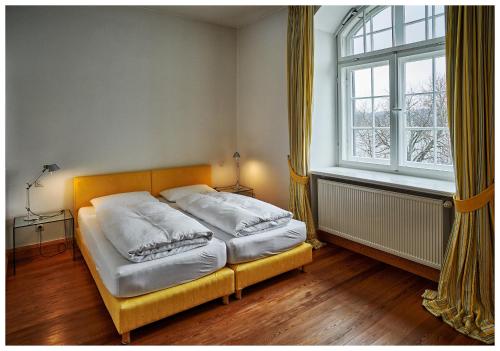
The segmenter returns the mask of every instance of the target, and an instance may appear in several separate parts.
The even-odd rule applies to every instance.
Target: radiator
[[[444,224],[444,214],[443,201],[430,198],[348,184],[318,178],[317,192],[318,200],[318,225],[321,230],[410,260],[428,266],[439,269],[442,263],[444,242],[445,238],[444,232],[449,226]]]

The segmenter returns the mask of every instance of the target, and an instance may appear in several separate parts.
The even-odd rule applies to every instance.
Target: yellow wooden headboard
[[[203,184],[212,185],[211,169],[211,165],[198,165],[192,166],[168,168],[142,171],[95,175],[75,177],[73,181],[74,193],[74,209],[75,223],[77,223],[77,218],[78,210],[82,207],[91,205],[90,200],[97,197],[125,192],[140,191],[147,191],[151,192],[153,196],[158,196],[160,191],[170,188],[181,186],[197,184]]]
[[[90,206],[90,200],[97,197],[125,192],[140,191],[151,191],[151,170],[143,171],[94,175],[75,177],[73,181],[74,195],[74,214],[76,218],[79,208],[86,206]]]
[[[197,165],[195,166],[177,167],[173,168],[157,169],[152,170],[152,196],[158,196],[161,191],[167,189],[182,186],[198,184],[206,184],[212,187],[212,182],[211,165]]]

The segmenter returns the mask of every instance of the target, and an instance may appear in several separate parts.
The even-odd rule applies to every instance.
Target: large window
[[[357,10],[352,19],[345,24],[339,33],[339,148],[341,165],[353,166],[427,176],[451,178],[453,169],[447,120],[445,65],[444,52],[444,8],[440,6],[367,6]]]

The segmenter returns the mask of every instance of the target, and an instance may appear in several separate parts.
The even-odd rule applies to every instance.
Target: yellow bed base
[[[98,273],[94,262],[82,238],[78,228],[76,234],[77,243],[100,293],[105,305],[108,310],[118,332],[122,337],[122,344],[130,343],[130,331],[142,326],[215,299],[222,297],[224,305],[229,302],[229,297],[234,291],[234,272],[230,269],[225,267],[211,274],[193,281],[169,288],[139,296],[126,298],[118,298],[112,295],[104,285]]]
[[[234,271],[235,277],[235,295],[237,299],[241,299],[243,287],[244,288],[293,269],[299,268],[303,269],[303,266],[312,262],[312,246],[307,243],[304,243],[294,248],[279,254],[272,256],[244,263],[227,265]]]

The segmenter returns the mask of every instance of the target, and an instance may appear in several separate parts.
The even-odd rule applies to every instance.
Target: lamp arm
[[[46,169],[44,168],[42,171],[33,181],[25,183],[27,184],[27,189],[31,188],[43,175],[45,173]]]

